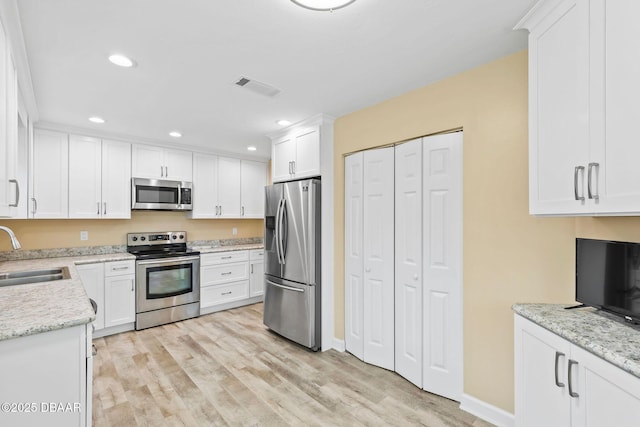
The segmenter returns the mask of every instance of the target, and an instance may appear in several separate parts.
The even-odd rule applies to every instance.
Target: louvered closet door
[[[364,263],[363,252],[363,230],[364,226],[363,211],[363,153],[361,152],[345,157],[345,246],[344,250],[345,256],[345,349],[362,360],[364,359],[363,316],[363,306],[364,302],[363,285]]]
[[[363,216],[364,220],[363,239],[364,271],[363,293],[364,297],[363,309],[364,315],[364,361],[390,370],[394,370],[394,196],[394,147],[371,150],[364,152],[364,187],[363,197],[364,203]]]
[[[422,370],[423,366],[422,353],[422,191],[422,138],[396,146],[395,151],[395,371],[417,386],[422,387]]]
[[[459,401],[462,393],[462,280],[461,276],[462,250],[462,132],[423,137],[423,267],[424,273],[423,284],[423,321],[424,335],[423,346],[424,368],[423,389]]]

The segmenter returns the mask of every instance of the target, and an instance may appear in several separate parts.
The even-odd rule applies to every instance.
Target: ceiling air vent
[[[237,85],[258,94],[269,97],[274,97],[280,93],[280,89],[261,82],[244,77],[240,77],[235,83]]]

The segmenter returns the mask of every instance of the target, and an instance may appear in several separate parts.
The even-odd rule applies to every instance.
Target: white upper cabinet
[[[29,207],[29,218],[68,218],[68,135],[64,133],[46,130],[36,129],[34,133],[32,160],[33,168],[31,172],[31,195]]]
[[[321,175],[320,150],[321,130],[319,125],[309,127],[293,128],[285,135],[273,140],[272,147],[272,173],[274,182],[317,176]]]
[[[265,199],[264,188],[267,183],[267,165],[261,162],[242,160],[241,165],[240,177],[241,185],[240,193],[241,197],[241,218],[263,218],[264,214],[264,209]]]
[[[194,153],[193,160],[193,209],[188,215],[193,218],[263,218],[264,191],[266,183],[266,164],[264,163],[210,155],[198,153]]]
[[[640,10],[640,4],[631,0],[608,2],[604,0],[541,0],[516,27],[529,29],[529,133],[530,213],[537,215],[627,215],[640,213],[640,172],[634,161],[640,154],[640,146],[629,139],[629,124],[634,122],[640,113],[640,108],[635,101],[640,95],[640,83],[637,78],[640,67],[640,58],[629,54],[640,47],[640,31],[632,20]]]
[[[127,218],[131,218],[131,144],[118,141],[102,140],[102,185],[101,189],[102,199],[102,209],[101,216],[106,219]]]
[[[192,170],[192,152],[188,151],[171,149],[155,146],[134,144],[132,148],[132,176],[138,178],[162,179],[166,180],[187,181],[192,181],[193,177]]]

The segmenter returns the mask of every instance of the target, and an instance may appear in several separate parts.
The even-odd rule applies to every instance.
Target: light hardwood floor
[[[491,425],[459,409],[457,403],[420,390],[396,374],[364,363],[349,354],[333,351],[313,353],[268,331],[262,324],[262,303],[163,326],[94,340],[99,352],[94,358],[93,403],[93,421],[95,426],[228,426],[324,426],[386,425],[464,426],[482,427]]]

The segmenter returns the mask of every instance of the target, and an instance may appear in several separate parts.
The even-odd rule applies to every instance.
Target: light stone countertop
[[[640,325],[634,325],[624,321],[621,317],[589,307],[566,310],[567,305],[547,304],[515,304],[512,308],[514,312],[564,338],[570,342],[606,360],[616,366],[640,378]]]
[[[190,246],[190,249],[197,251],[200,251],[201,254],[214,253],[230,251],[252,250],[255,249],[263,249],[264,245],[261,243],[257,243],[253,244],[245,244],[229,246],[211,246],[207,245],[199,246]]]
[[[4,287],[0,288],[0,341],[69,327],[92,322],[96,318],[75,266],[94,263],[129,260],[135,260],[134,256],[126,252],[109,253],[112,247],[98,248],[89,248],[94,252],[87,255],[80,255],[84,250],[76,252],[63,249],[47,250],[46,254],[67,255],[47,258],[23,259],[0,261],[0,273],[67,267],[70,274],[70,279]],[[203,254],[230,251],[262,249],[263,243],[251,243],[232,245],[205,244],[199,246],[189,247]],[[31,251],[40,256],[41,251]],[[23,254],[24,257],[32,254]]]

